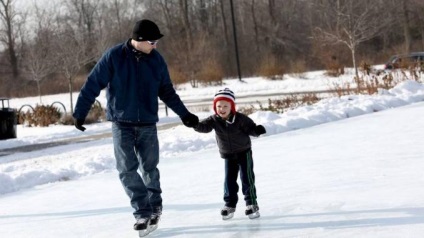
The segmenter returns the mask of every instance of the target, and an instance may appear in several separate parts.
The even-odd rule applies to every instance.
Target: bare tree
[[[256,9],[255,4],[255,0],[251,0],[251,9],[250,7],[253,23],[253,27],[255,39],[256,46],[256,50],[259,51],[260,49],[259,32],[259,30],[257,16],[256,16],[257,14],[255,10]]]
[[[190,4],[188,0],[179,0],[179,4],[180,20],[182,24],[184,33],[185,33],[185,39],[187,43],[188,50],[190,51],[190,50],[192,46],[193,39],[193,35],[189,18],[189,13],[190,15],[189,8],[190,8],[189,4]]]
[[[54,32],[50,29],[52,21],[51,15],[47,13],[45,9],[41,9],[35,4],[35,12],[38,23],[34,31],[35,37],[27,44],[25,44],[26,48],[26,56],[24,59],[26,68],[32,80],[36,82],[37,86],[37,91],[39,98],[40,105],[42,102],[41,82],[50,74],[54,73],[56,69],[55,64],[54,54],[55,50],[52,46],[52,42],[54,34]]]
[[[94,40],[95,21],[96,13],[99,2],[100,1],[88,0],[68,0],[70,4],[69,8],[71,11],[76,13],[76,17],[75,19],[77,23],[78,27],[83,33],[84,34],[85,40],[90,40],[90,41]],[[74,14],[70,14],[71,16]]]
[[[68,82],[70,96],[70,100],[71,114],[73,113],[73,98],[72,94],[74,90],[73,87],[73,82],[75,78],[82,68],[88,64],[88,63],[93,62],[97,55],[90,51],[86,51],[88,50],[92,42],[85,41],[83,37],[72,29],[72,27],[64,25],[65,27],[57,36],[55,40],[56,44],[55,46],[56,56],[56,62],[57,62],[59,71],[64,75]]]
[[[423,51],[424,49],[424,14],[423,16],[424,8],[424,1],[420,0],[410,0],[410,3],[411,7],[413,10],[411,14],[416,20],[416,28],[420,35],[421,40],[420,47]]]
[[[78,27],[77,30],[83,36],[83,40],[95,44],[97,39],[96,34],[96,30],[101,29],[101,26],[96,26],[95,18],[99,18],[98,14],[98,7],[102,2],[95,0],[67,0],[70,4],[69,8],[70,12],[68,16],[70,20],[76,21]],[[86,51],[95,51],[96,47],[92,47],[92,44],[86,44],[87,48]]]
[[[405,44],[404,42],[405,48],[404,47],[405,52],[403,53],[409,53],[411,50],[412,39],[410,21],[410,13],[408,7],[409,0],[402,0],[400,4],[401,4],[400,8],[401,14],[402,24],[404,36],[404,38]]]
[[[0,22],[2,23],[2,27],[0,37],[0,41],[6,46],[8,53],[10,63],[12,70],[12,74],[14,78],[17,78],[19,74],[18,63],[18,58],[16,50],[16,44],[17,34],[15,30],[19,25],[23,24],[23,20],[15,9],[14,0],[0,0]]]
[[[222,32],[224,33],[226,46],[230,45],[229,44],[228,28],[227,23],[227,17],[224,9],[225,5],[224,4],[224,0],[220,0],[220,6],[221,12],[220,10],[222,21]]]
[[[113,8],[112,8],[114,13],[115,19],[116,17],[117,25],[118,29],[117,30],[119,38],[123,37],[123,31],[122,24],[123,24],[122,20],[123,10],[124,10],[121,6],[121,4],[119,0],[113,0]]]
[[[356,50],[360,44],[380,34],[390,22],[389,19],[382,17],[381,12],[380,4],[366,0],[348,1],[337,0],[336,4],[330,3],[327,5],[316,5],[323,11],[325,11],[323,19],[325,27],[315,27],[315,37],[323,42],[333,44],[343,44],[349,48],[351,52],[353,66],[355,70],[355,74],[358,79],[358,72],[356,60]]]
[[[39,83],[43,81],[42,67],[49,63],[41,63],[50,49],[54,49],[57,56],[56,62],[61,66],[59,71],[66,75],[71,89],[73,78],[84,66],[90,67],[105,49],[130,37],[131,30],[135,21],[144,18],[151,19],[159,25],[165,36],[160,42],[159,50],[166,58],[171,71],[182,72],[180,81],[189,81],[196,87],[199,74],[206,66],[205,61],[214,61],[210,65],[220,66],[227,77],[235,74],[235,61],[231,28],[230,1],[226,0],[96,0],[61,0],[51,1],[61,6],[55,8],[57,20],[51,27],[24,34],[20,31],[39,28],[28,25],[39,21],[43,16],[36,14],[35,21],[24,21],[24,15],[15,8],[17,0],[0,0],[0,41],[3,51],[0,52],[0,64],[2,71],[9,70],[9,74],[19,79],[0,88],[0,93],[5,94],[12,90],[19,88],[19,94],[32,84],[24,84],[20,81],[30,78]],[[299,61],[304,61],[309,69],[317,69],[323,67],[322,56],[327,53],[322,45],[329,46],[339,44],[337,48],[338,58],[345,63],[352,61],[356,70],[358,57],[366,57],[370,60],[380,60],[398,51],[421,50],[424,46],[424,33],[423,0],[246,0],[233,0],[236,20],[241,70],[245,76],[257,74],[260,64],[266,64],[262,58],[269,56],[288,71]],[[49,40],[42,37],[54,37],[55,46],[47,49],[41,44]],[[28,71],[20,74],[21,66]],[[39,95],[43,83],[37,86]],[[32,87],[26,92],[36,92]],[[84,68],[84,74],[89,68]]]
[[[196,44],[198,43],[194,41],[193,36],[195,29],[196,31],[195,25],[191,19],[194,19],[193,15],[194,0],[174,0],[176,1],[163,0],[153,4],[159,6],[159,11],[164,17],[165,24],[169,35],[172,35],[172,38],[178,38],[178,41],[168,41],[169,46],[168,51],[174,58],[174,62],[179,61],[178,71],[184,72],[193,87],[197,87],[197,81],[195,77],[196,73],[198,70],[199,61],[195,61],[198,50]],[[190,52],[185,54],[181,54],[182,50],[184,52]]]

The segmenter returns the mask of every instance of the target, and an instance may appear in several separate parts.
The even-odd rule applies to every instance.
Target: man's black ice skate
[[[153,212],[150,219],[150,223],[149,228],[150,232],[151,232],[157,229],[161,214],[162,214],[162,207],[158,206],[160,207],[155,207],[153,208]]]
[[[259,209],[258,205],[248,205],[245,211],[245,213],[250,219],[254,219],[260,217]]]
[[[149,228],[150,222],[149,218],[139,218],[134,225],[134,230],[137,230],[139,233],[139,237],[143,237],[149,234],[150,233],[150,229]]]
[[[231,219],[234,216],[235,208],[230,207],[226,206],[224,206],[221,210],[222,219],[225,220]]]

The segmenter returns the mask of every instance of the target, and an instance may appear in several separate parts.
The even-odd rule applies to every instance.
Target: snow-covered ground
[[[164,203],[164,210],[160,226],[150,237],[394,237],[422,237],[424,230],[424,179],[422,175],[424,147],[422,146],[424,126],[424,85],[413,81],[405,81],[390,91],[381,90],[378,95],[349,96],[325,99],[314,105],[298,108],[282,114],[260,111],[249,116],[259,124],[263,124],[269,133],[253,140],[253,154],[261,218],[250,221],[244,214],[244,204],[240,202],[234,219],[222,222],[219,212],[222,205],[224,162],[219,157],[213,133],[200,134],[182,125],[159,131],[161,151],[160,169]],[[115,167],[111,137],[33,151],[0,156],[0,237],[138,237],[132,229],[133,219],[129,200],[121,187]],[[30,128],[18,126],[18,139],[0,141],[0,150],[42,142],[46,143],[109,132],[110,122],[88,125],[86,132],[80,132],[73,127],[56,125],[45,128]],[[308,85],[323,87],[329,83],[318,76],[303,85],[303,79],[266,82],[258,78],[254,82],[240,83],[235,80],[225,82],[238,95],[273,91],[284,83],[288,90],[309,91]],[[178,91],[182,98],[212,97],[218,88],[191,90],[186,95],[184,88]],[[178,118],[174,116],[166,117],[161,113],[161,123],[177,122]],[[13,107],[32,102],[30,99],[11,100]],[[45,96],[43,100],[56,100],[58,96]],[[199,117],[205,117],[212,112],[198,112]]]

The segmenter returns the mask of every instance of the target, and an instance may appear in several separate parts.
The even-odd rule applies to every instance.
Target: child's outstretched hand
[[[257,125],[254,130],[257,135],[265,134],[266,133],[266,129],[261,125]]]

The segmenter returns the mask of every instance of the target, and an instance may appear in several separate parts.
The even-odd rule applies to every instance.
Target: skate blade
[[[249,219],[253,219],[258,218],[260,217],[260,213],[258,212],[256,212],[248,215]]]
[[[153,232],[154,231],[158,228],[158,224],[154,225],[150,225],[149,228],[149,232]]]
[[[233,218],[234,214],[235,213],[230,213],[230,214],[226,216],[222,216],[223,221],[224,220],[228,220],[232,218]]]
[[[145,229],[143,230],[139,230],[139,237],[143,237],[147,236],[150,232],[150,229]]]

